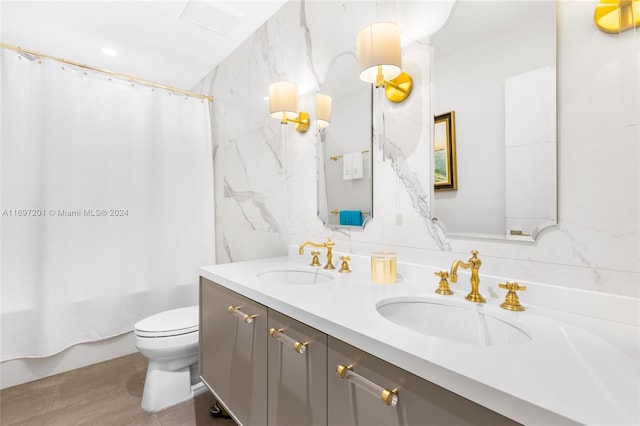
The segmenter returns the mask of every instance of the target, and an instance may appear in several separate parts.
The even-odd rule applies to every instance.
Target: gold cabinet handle
[[[227,310],[230,314],[235,316],[243,321],[248,324],[251,324],[253,321],[258,315],[249,315],[244,313],[239,310],[245,307],[243,306],[229,306]]]
[[[377,397],[387,405],[390,406],[396,406],[399,400],[398,397],[398,387],[390,390],[380,386],[361,376],[353,371],[353,364],[347,366],[340,364],[335,371],[340,378],[347,380],[376,397]]]
[[[269,335],[273,338],[279,341],[285,345],[291,347],[295,351],[300,354],[304,354],[306,352],[306,348],[309,342],[301,343],[282,333],[285,329],[279,329],[271,328],[269,331]]]

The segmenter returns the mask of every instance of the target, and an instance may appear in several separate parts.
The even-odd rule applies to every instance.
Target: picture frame
[[[434,142],[433,147],[434,191],[446,191],[457,190],[457,170],[456,147],[455,118],[455,111],[448,112],[434,116]]]

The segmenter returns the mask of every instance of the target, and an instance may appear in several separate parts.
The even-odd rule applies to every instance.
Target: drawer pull
[[[245,323],[250,324],[254,321],[252,320],[258,316],[256,315],[249,315],[244,313],[239,310],[243,308],[243,306],[229,306],[227,311],[231,314],[244,321]]]
[[[298,353],[303,354],[306,352],[306,348],[308,344],[308,342],[301,343],[282,333],[283,329],[279,329],[271,328],[269,331],[269,335],[273,338],[279,341],[285,345],[290,347]]]
[[[373,395],[383,401],[387,405],[392,406],[396,406],[398,402],[398,388],[391,390],[382,387],[359,375],[353,371],[353,365],[343,366],[345,365],[338,365],[336,372],[339,377],[347,380]]]

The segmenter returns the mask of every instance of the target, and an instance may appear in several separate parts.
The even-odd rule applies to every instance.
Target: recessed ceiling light
[[[114,49],[107,47],[105,47],[101,49],[102,53],[108,56],[116,56],[117,54],[117,53]]]

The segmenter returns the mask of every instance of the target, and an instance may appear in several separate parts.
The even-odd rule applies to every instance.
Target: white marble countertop
[[[200,275],[219,284],[352,345],[517,421],[529,425],[571,424],[640,425],[640,330],[632,312],[638,313],[638,300],[529,283],[519,298],[527,311],[512,312],[499,308],[507,290],[497,289],[497,277],[481,277],[480,291],[487,299],[487,303],[478,305],[463,299],[470,289],[468,272],[460,271],[457,284],[452,284],[454,296],[441,296],[434,293],[439,279],[432,274],[436,269],[418,265],[398,263],[398,273],[402,276],[395,285],[383,285],[371,283],[368,257],[351,255],[351,274],[343,274],[333,271],[334,279],[325,283],[309,285],[269,283],[258,277],[258,273],[272,269],[315,269],[307,266],[310,256],[300,257],[292,246],[290,256],[202,267]],[[383,317],[375,308],[385,298],[419,296],[438,302],[468,304],[488,315],[510,323],[525,331],[531,338],[529,342],[513,345],[476,345],[433,337],[397,325]],[[556,306],[559,293],[573,313],[551,309],[544,304],[545,297],[553,301],[547,305]],[[610,312],[615,321],[589,316],[595,305],[603,308],[597,312]],[[528,293],[538,304],[528,304]]]

